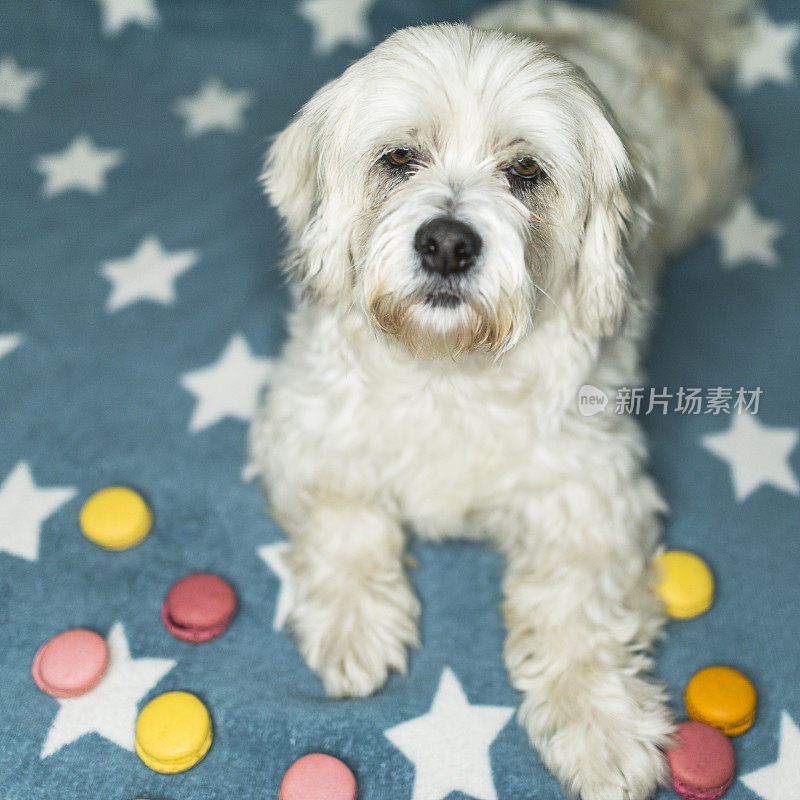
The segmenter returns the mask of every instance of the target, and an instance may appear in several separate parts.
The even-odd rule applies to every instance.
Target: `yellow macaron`
[[[135,739],[136,752],[145,765],[157,772],[169,774],[186,771],[201,761],[209,750],[212,742],[212,728],[210,716],[204,704],[195,695],[182,691],[174,691],[160,695],[148,703],[141,711],[136,724]]]
[[[714,597],[714,578],[708,566],[698,555],[685,551],[674,550],[663,553],[656,562],[659,579],[657,590],[665,604],[670,618],[685,619],[700,615],[711,607]]]
[[[695,674],[685,688],[684,698],[687,715],[692,719],[709,724],[719,729],[728,736],[737,736],[751,727],[755,717],[757,702],[755,688],[749,679],[739,671],[725,666],[713,666],[704,669]]]
[[[92,495],[86,502],[80,512],[80,526],[87,538],[104,548],[112,550],[122,550],[135,546],[146,537],[152,527],[152,512],[142,497],[132,489],[120,486],[104,488]]]

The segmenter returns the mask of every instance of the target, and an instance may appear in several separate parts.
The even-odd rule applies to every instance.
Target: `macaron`
[[[293,763],[283,777],[277,800],[356,800],[357,792],[357,783],[352,771],[340,760],[332,756],[319,753],[314,753],[303,756]]]
[[[674,791],[685,800],[715,800],[723,795],[732,784],[735,773],[735,759],[733,747],[729,739],[718,729],[699,721],[689,721],[679,724],[676,733],[675,744],[666,752],[672,775],[672,783]]]
[[[135,546],[146,537],[152,527],[152,512],[140,494],[130,488],[119,486],[113,486],[98,491],[87,500],[80,512],[80,527],[87,538],[102,547],[111,550],[122,550]]]
[[[40,647],[34,658],[31,669],[32,676],[37,686],[44,692],[53,697],[60,698],[73,698],[87,693],[99,683],[105,673],[109,660],[109,650],[105,639],[97,633],[85,629],[77,628],[65,631],[51,638]]]
[[[237,600],[233,589],[223,578],[210,573],[196,573],[178,580],[170,589],[162,605],[161,614],[164,625],[173,636],[184,641],[195,643],[207,642],[221,635],[228,627],[237,607]]]
[[[659,576],[658,592],[665,604],[668,615],[673,618],[684,619],[699,616],[711,607],[714,597],[714,578],[707,564],[698,556],[688,551],[672,550],[664,553],[657,559],[656,566]]]
[[[687,714],[691,719],[707,723],[719,729],[728,736],[736,736],[750,728],[755,718],[757,700],[754,686],[746,676],[733,668],[722,666],[713,666],[704,669],[695,674],[685,687],[684,698]]]
[[[210,716],[205,706],[195,695],[181,691],[173,691],[161,695],[153,699],[142,709],[137,720],[135,734],[135,748],[138,755],[148,768],[161,773],[170,774],[186,771],[201,761],[209,750],[212,742],[212,728]]]

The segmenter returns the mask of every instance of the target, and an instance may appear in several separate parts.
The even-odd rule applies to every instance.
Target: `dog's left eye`
[[[389,151],[384,155],[384,159],[390,166],[399,167],[407,166],[413,161],[415,154],[413,150],[409,147],[405,146]]]
[[[540,172],[540,168],[538,162],[530,156],[524,156],[517,159],[509,166],[508,170],[513,176],[527,180],[531,180],[539,176]]]

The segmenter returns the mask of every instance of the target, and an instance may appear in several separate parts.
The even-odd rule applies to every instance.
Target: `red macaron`
[[[320,753],[313,753],[304,756],[294,762],[285,774],[280,787],[278,800],[356,800],[357,792],[357,785],[355,777],[347,765],[335,757]]]
[[[196,573],[178,580],[170,589],[163,603],[161,611],[162,620],[168,631],[177,638],[187,642],[200,643],[209,641],[221,635],[228,627],[237,609],[237,600],[234,590],[223,578],[210,573]]]
[[[46,641],[38,650],[32,664],[31,672],[36,685],[44,692],[53,697],[60,698],[73,698],[87,693],[99,683],[105,673],[109,660],[109,651],[106,641],[98,634],[92,631],[80,628],[65,631]]]
[[[680,724],[677,729],[675,745],[666,752],[672,773],[673,788],[676,793],[687,800],[715,800],[723,795],[732,784],[735,773],[735,756],[731,742],[721,731],[707,724],[696,721],[689,721]]]

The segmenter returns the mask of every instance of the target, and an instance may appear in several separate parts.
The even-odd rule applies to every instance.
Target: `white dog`
[[[502,6],[477,20],[479,27],[440,25],[400,30],[316,93],[269,150],[263,183],[289,230],[288,270],[298,289],[288,342],[251,435],[251,449],[277,519],[290,536],[289,561],[297,589],[290,622],[302,653],[331,695],[366,696],[380,688],[390,670],[405,671],[408,647],[417,647],[419,605],[403,567],[407,529],[432,539],[463,537],[488,539],[507,555],[504,612],[508,633],[504,655],[512,683],[523,695],[519,719],[566,791],[588,800],[642,800],[665,778],[664,746],[673,727],[663,688],[646,675],[663,618],[650,573],[664,504],[645,469],[646,445],[636,419],[608,412],[587,418],[578,413],[577,390],[587,382],[612,395],[620,385],[640,385],[639,358],[655,278],[663,259],[702,232],[734,198],[741,181],[740,147],[731,119],[706,86],[705,75],[725,68],[742,37],[750,0],[641,0],[631,9],[647,24],[660,21],[663,40],[630,18],[536,0]]]

